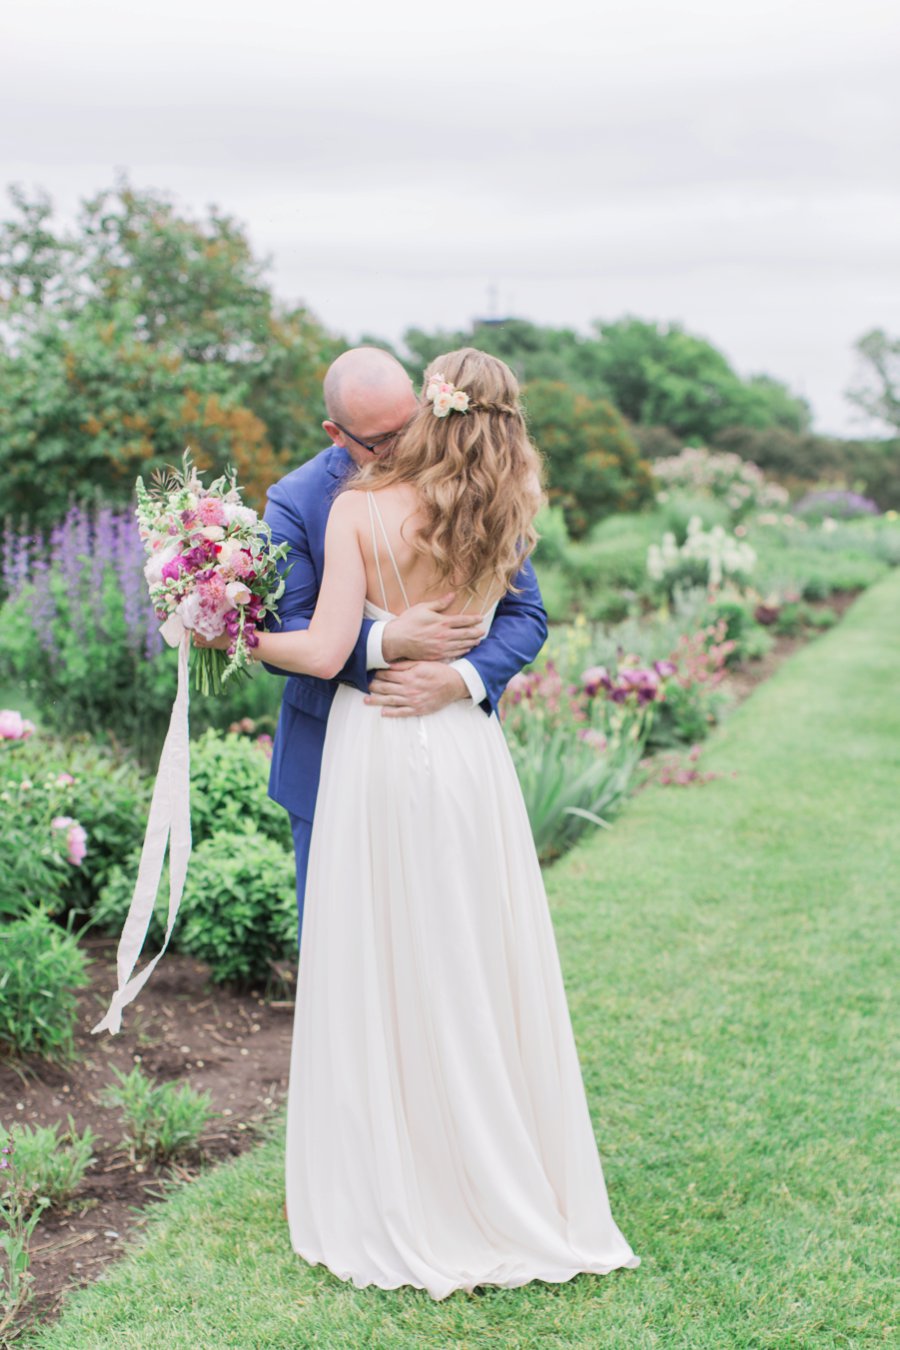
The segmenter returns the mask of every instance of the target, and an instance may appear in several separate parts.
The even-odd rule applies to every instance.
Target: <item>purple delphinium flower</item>
[[[795,514],[803,515],[820,513],[846,518],[863,515],[881,515],[881,510],[875,502],[857,493],[839,489],[808,492],[794,507]]]

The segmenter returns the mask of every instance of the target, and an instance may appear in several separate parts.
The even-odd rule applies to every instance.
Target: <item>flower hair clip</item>
[[[435,373],[430,379],[425,391],[425,399],[432,402],[433,406],[432,410],[435,417],[445,417],[452,411],[467,412],[469,408],[469,394],[463,390],[456,388],[446,381],[442,373]]]

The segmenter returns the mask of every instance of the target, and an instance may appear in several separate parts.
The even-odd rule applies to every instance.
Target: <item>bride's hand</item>
[[[208,640],[201,636],[198,632],[194,631],[192,635],[193,645],[199,648],[209,648],[221,650],[227,650],[232,641],[231,637],[226,633],[222,634],[214,640]]]

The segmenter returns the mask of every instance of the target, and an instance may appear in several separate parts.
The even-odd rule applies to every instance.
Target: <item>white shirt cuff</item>
[[[486,696],[486,690],[480,675],[472,663],[467,658],[462,658],[450,663],[451,668],[457,670],[463,679],[470,695],[474,706],[479,706]]]
[[[389,663],[384,657],[382,646],[383,634],[388,621],[374,621],[370,629],[367,640],[367,669],[377,669],[386,668]]]

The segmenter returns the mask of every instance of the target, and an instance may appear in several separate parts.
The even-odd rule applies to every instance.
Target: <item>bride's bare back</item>
[[[412,605],[436,600],[455,589],[459,593],[445,612],[451,614],[466,612],[485,613],[499,596],[496,581],[490,594],[489,578],[481,578],[474,591],[461,589],[457,578],[441,578],[433,559],[416,548],[424,520],[421,504],[413,484],[402,482],[365,494],[371,503],[370,528],[360,533],[360,544],[365,564],[367,584],[367,597],[372,604],[398,615]]]

